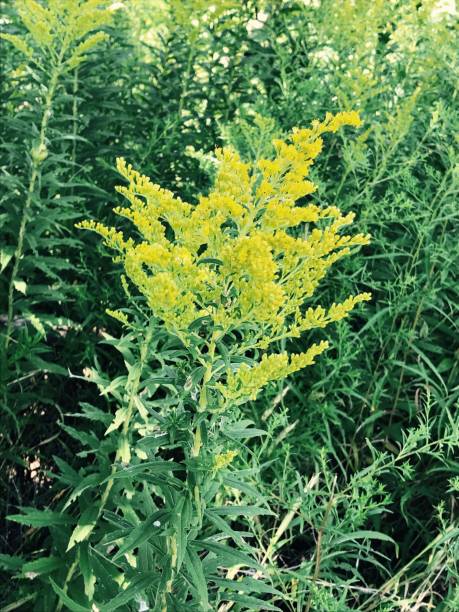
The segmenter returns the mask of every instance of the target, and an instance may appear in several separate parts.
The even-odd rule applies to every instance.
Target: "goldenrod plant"
[[[29,153],[30,165],[28,182],[20,212],[16,245],[5,251],[2,264],[4,268],[11,262],[10,266],[5,270],[8,277],[6,327],[2,341],[3,367],[6,372],[7,365],[7,353],[12,337],[15,309],[15,292],[27,294],[27,284],[21,276],[21,268],[27,245],[27,226],[31,218],[38,214],[44,214],[36,204],[40,201],[41,179],[41,170],[49,154],[49,124],[52,119],[57,92],[65,76],[76,69],[86,58],[88,53],[108,35],[99,29],[109,23],[113,14],[109,9],[110,3],[106,1],[82,0],[49,1],[45,4],[34,0],[17,0],[14,6],[27,32],[23,34],[2,33],[0,37],[15,46],[39,75],[41,88],[36,101],[40,106],[39,123],[30,129],[37,134]]]
[[[77,487],[71,486],[71,467],[59,460],[60,481],[72,488],[59,514],[64,536],[54,542],[56,558],[65,568],[49,580],[62,605],[110,610],[136,598],[140,605],[156,610],[179,610],[189,604],[200,610],[212,610],[225,602],[251,603],[259,609],[279,609],[254,595],[277,592],[269,583],[270,570],[231,520],[238,516],[270,516],[269,499],[260,496],[257,505],[227,501],[224,491],[229,485],[253,498],[253,490],[236,464],[245,439],[264,434],[248,421],[237,419],[237,407],[256,397],[265,386],[312,364],[328,345],[324,339],[298,354],[275,350],[279,343],[345,318],[358,303],[371,298],[366,292],[327,307],[308,307],[307,303],[332,265],[369,240],[368,236],[343,234],[341,229],[353,222],[353,214],[343,216],[336,206],[321,207],[306,201],[316,186],[306,178],[323,145],[322,135],[348,125],[358,127],[361,121],[355,112],[328,115],[310,128],[293,130],[286,139],[273,140],[273,157],[246,163],[231,147],[217,150],[218,167],[214,187],[193,206],[152,182],[120,158],[116,166],[128,185],[116,188],[130,203],[114,211],[134,224],[133,237],[94,221],[83,221],[79,226],[99,233],[123,267],[122,281],[129,304],[107,312],[121,323],[127,332],[121,339],[106,338],[123,356],[129,373],[112,381],[93,369],[88,375],[104,396],[112,396],[119,403],[114,418],[93,406],[83,406],[84,416],[106,425],[104,438],[64,425],[64,430],[88,447],[81,455],[94,458]],[[235,582],[221,572],[240,565],[257,570],[260,576]],[[48,525],[46,513],[26,512],[11,519],[35,525],[38,516]]]
[[[459,362],[457,348],[458,261],[457,238],[457,4],[451,0],[233,0],[212,1],[113,0],[96,6],[114,13],[113,21],[86,34],[104,31],[110,36],[85,53],[86,59],[59,77],[46,132],[46,158],[41,162],[25,234],[16,290],[1,408],[7,414],[0,429],[0,520],[9,515],[0,534],[0,569],[7,576],[0,594],[0,608],[47,612],[51,610],[179,610],[325,612],[424,610],[456,611],[459,607],[457,479]],[[8,286],[30,174],[30,152],[38,141],[49,77],[44,51],[26,34],[26,46],[0,40],[0,269],[0,334],[6,330]],[[282,164],[309,136],[295,127],[334,114],[311,128],[336,127],[335,113],[359,110],[363,125],[314,136],[329,141],[317,165],[313,146],[304,152],[309,172],[301,175],[302,197]],[[358,232],[337,227],[355,211],[360,233],[372,237],[359,256],[348,257],[335,241]],[[10,37],[26,31],[13,1],[0,0],[1,30]],[[343,317],[360,293],[372,290],[372,299]],[[312,257],[321,242],[330,240],[330,253]],[[90,231],[74,228],[84,218]],[[337,115],[358,124],[355,114]],[[26,55],[31,47],[41,65]]]

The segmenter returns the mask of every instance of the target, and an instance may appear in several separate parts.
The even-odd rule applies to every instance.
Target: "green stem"
[[[211,338],[207,355],[207,362],[203,377],[197,409],[198,417],[193,435],[193,442],[190,454],[192,458],[198,459],[202,445],[202,440],[200,422],[199,416],[203,414],[207,408],[207,387],[212,377],[216,346],[217,334],[214,332]],[[165,590],[162,595],[161,612],[167,612],[167,593],[172,593],[173,587],[174,577],[177,565],[177,535],[174,533],[167,538],[167,545],[170,556],[170,577],[166,584]],[[202,501],[199,481],[193,487],[193,495],[200,523],[202,522]]]
[[[129,390],[129,397],[126,415],[123,424],[121,436],[111,473],[112,477],[115,472],[117,463],[121,458],[125,441],[128,437],[130,424],[135,404],[135,398],[137,394],[144,366],[148,357],[148,351],[153,335],[155,327],[153,321],[151,321],[144,340],[141,346],[140,352],[139,367],[134,370],[132,382],[128,380]],[[115,479],[111,477],[107,483],[101,497],[98,512],[99,519],[106,504]]]
[[[72,144],[72,164],[75,169],[76,163],[76,140],[78,129],[78,102],[77,98],[78,88],[78,68],[74,71],[73,88],[72,122],[72,135],[73,139]],[[75,194],[73,185],[71,188],[71,195]]]
[[[43,114],[41,122],[38,142],[32,150],[32,161],[30,179],[27,194],[20,221],[17,244],[14,255],[14,262],[8,287],[7,300],[7,316],[6,331],[4,341],[3,360],[4,372],[6,372],[7,358],[7,350],[10,342],[13,325],[14,309],[14,286],[19,272],[20,264],[24,251],[24,242],[26,233],[27,223],[29,219],[29,212],[32,206],[36,185],[40,178],[41,174],[41,166],[46,156],[46,139],[49,121],[51,115],[54,98],[62,68],[62,53],[52,71],[48,89],[45,99]]]
[[[168,537],[168,551],[170,555],[171,559],[170,567],[171,573],[169,580],[167,581],[165,593],[163,599],[162,608],[162,612],[167,612],[167,604],[166,593],[172,593],[173,587],[174,576],[177,565],[177,537],[175,533],[172,536]]]
[[[68,571],[65,580],[62,591],[67,594],[68,586],[79,563],[79,552],[77,551],[75,558]],[[60,599],[56,607],[55,612],[60,612],[63,606],[62,600]]]

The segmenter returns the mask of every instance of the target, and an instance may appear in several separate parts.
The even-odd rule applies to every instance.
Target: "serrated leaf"
[[[21,568],[24,562],[23,558],[19,556],[15,556],[4,554],[0,554],[0,568],[7,570],[16,570]]]
[[[99,607],[100,612],[111,612],[132,601],[136,596],[147,588],[153,587],[158,581],[158,574],[152,572],[136,577],[130,581],[129,587],[119,594],[107,603]],[[86,609],[85,612],[89,612]]]
[[[62,567],[63,560],[57,557],[50,556],[52,557],[45,557],[37,559],[33,561],[27,562],[21,568],[24,575],[28,574],[32,574],[37,575],[49,573],[61,567]]]
[[[98,513],[98,508],[95,506],[89,506],[82,514],[78,523],[72,533],[66,551],[70,550],[75,544],[86,540],[92,532],[96,524]]]
[[[171,461],[166,461],[158,460],[156,461],[145,462],[137,465],[133,465],[128,467],[119,469],[118,471],[106,478],[104,482],[111,479],[128,478],[142,474],[143,472],[151,474],[164,473],[170,471],[182,470],[184,467]]]
[[[60,427],[69,435],[75,439],[79,442],[84,446],[89,446],[91,449],[96,450],[100,447],[100,442],[96,435],[92,432],[88,432],[80,430],[70,426],[60,423]]]
[[[88,608],[82,606],[69,597],[50,577],[49,580],[54,591],[58,596],[60,601],[64,603],[71,612],[89,612]]]
[[[53,459],[59,469],[59,474],[50,473],[53,477],[65,483],[76,487],[80,479],[80,475],[66,462],[53,454]]]
[[[119,408],[116,412],[114,418],[112,422],[105,432],[104,434],[105,436],[112,432],[116,430],[122,425],[125,420],[127,416],[127,408]]]
[[[69,498],[65,504],[63,510],[67,509],[84,491],[99,484],[102,480],[102,476],[97,473],[95,474],[90,474],[84,477],[77,485],[71,494]]]
[[[193,545],[200,550],[204,549],[215,554],[219,563],[226,568],[230,568],[236,565],[241,565],[257,569],[264,572],[266,570],[257,561],[244,553],[228,546],[207,540],[193,541]]]
[[[79,563],[80,569],[83,577],[85,594],[91,602],[93,598],[95,590],[96,578],[91,563],[89,552],[89,547],[87,543],[83,543],[80,547],[79,552],[80,552]]]
[[[152,537],[160,535],[163,529],[164,524],[167,524],[171,512],[164,510],[159,510],[145,520],[132,530],[128,537],[125,538],[124,542],[111,560],[115,561],[128,552],[139,546]]]
[[[80,418],[86,418],[92,421],[97,421],[107,425],[110,421],[113,416],[109,413],[104,411],[86,402],[80,402],[80,406],[82,409],[82,413],[70,413],[69,416]]]
[[[109,382],[105,381],[103,382],[106,383],[102,386],[101,382],[97,383],[100,389],[100,395],[103,396],[112,395],[116,398],[116,391],[120,386],[124,387],[126,386],[127,378],[126,376],[120,376]],[[102,379],[99,380],[102,381]]]
[[[34,527],[48,527],[58,525],[64,525],[73,524],[75,521],[72,516],[62,513],[45,510],[42,511],[31,508],[23,508],[23,514],[10,515],[6,517],[9,520]]]

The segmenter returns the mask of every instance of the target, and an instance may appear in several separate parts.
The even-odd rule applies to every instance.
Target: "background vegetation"
[[[14,312],[10,342],[4,342],[8,324],[8,289],[12,276],[15,250],[49,86],[50,65],[29,61],[18,48],[1,39],[0,88],[0,203],[0,328],[2,339],[0,462],[2,518],[26,508],[59,510],[64,480],[58,473],[77,478],[93,454],[90,437],[102,438],[97,421],[81,418],[88,403],[109,413],[117,407],[89,381],[92,367],[114,381],[125,372],[122,358],[109,338],[120,336],[120,326],[104,312],[122,304],[117,270],[97,240],[74,229],[75,222],[88,217],[111,222],[111,208],[117,202],[114,158],[122,155],[158,183],[191,202],[209,186],[215,167],[214,146],[231,143],[249,160],[270,149],[271,139],[337,110],[358,110],[365,125],[357,132],[337,133],[312,175],[320,187],[313,200],[357,212],[359,231],[371,233],[373,242],[347,261],[323,283],[319,302],[333,303],[359,291],[373,291],[372,302],[325,334],[333,346],[313,367],[269,388],[258,400],[240,407],[239,420],[249,420],[268,435],[242,441],[237,463],[250,475],[261,499],[267,500],[274,515],[237,518],[237,527],[253,540],[261,561],[271,567],[272,589],[260,595],[263,605],[242,597],[232,609],[331,610],[455,610],[459,608],[458,558],[459,433],[458,273],[457,51],[454,3],[429,0],[174,1],[135,0],[111,4],[112,19],[102,27],[108,36],[88,53],[86,60],[59,80],[46,134],[47,155],[40,163],[39,188],[32,199],[19,270],[14,280]],[[35,559],[56,552],[56,534],[33,522],[5,520],[2,527],[0,564],[8,580],[2,590],[3,610],[52,610],[58,603],[49,579],[62,586],[67,570],[63,561],[39,565]],[[0,2],[2,33],[23,34],[24,27],[11,2]],[[120,605],[122,610],[142,610],[142,585]],[[84,590],[75,587],[71,597],[84,606]]]

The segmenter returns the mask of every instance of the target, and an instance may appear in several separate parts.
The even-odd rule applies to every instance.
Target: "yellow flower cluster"
[[[225,468],[229,465],[238,454],[237,451],[230,450],[215,456],[213,464],[213,468],[215,472]]]
[[[126,326],[129,326],[129,320],[126,314],[122,312],[119,310],[106,309],[106,313],[113,318],[117,320],[121,323]]]
[[[10,42],[30,59],[34,56],[34,47],[61,58],[69,69],[73,68],[86,59],[84,54],[108,36],[104,33],[99,31],[85,38],[90,33],[106,25],[111,21],[113,13],[110,9],[111,2],[107,0],[48,0],[44,3],[33,0],[14,0],[15,8],[28,32],[29,36],[1,34],[0,37]]]
[[[266,349],[273,340],[297,336],[306,330],[327,325],[346,316],[356,304],[371,297],[366,293],[351,297],[327,310],[320,308],[305,310],[304,305],[332,264],[351,252],[353,247],[368,244],[368,236],[343,234],[342,229],[353,222],[353,214],[342,215],[336,206],[320,207],[311,203],[303,203],[303,198],[314,191],[314,185],[306,179],[310,167],[323,147],[322,134],[335,131],[344,125],[358,126],[361,122],[356,112],[327,115],[323,122],[314,121],[310,129],[295,129],[286,140],[274,140],[275,157],[251,163],[244,162],[235,150],[228,148],[216,151],[219,165],[213,189],[193,206],[152,182],[119,158],[116,166],[128,185],[116,188],[129,202],[129,207],[117,207],[114,212],[132,221],[141,240],[125,239],[121,232],[92,221],[84,222],[79,226],[100,233],[106,244],[117,252],[117,259],[123,262],[127,279],[142,293],[155,316],[162,320],[169,330],[187,341],[190,323],[204,316],[222,335],[235,329],[244,329],[241,353],[248,347]],[[325,349],[324,343],[312,346],[306,353],[288,359],[287,355],[272,355],[250,370],[244,367],[236,374],[230,374],[227,394],[233,398],[253,397],[261,386],[313,362],[314,357]],[[308,232],[297,230],[302,224],[308,224]]]
[[[218,383],[217,387],[225,399],[233,404],[243,403],[249,399],[255,399],[259,391],[271,381],[283,379],[295,372],[314,363],[316,357],[328,348],[328,342],[323,341],[309,347],[306,352],[290,355],[286,352],[278,354],[264,354],[260,362],[253,367],[243,364],[235,373],[229,372],[226,384]]]

